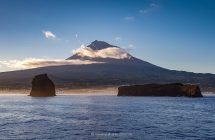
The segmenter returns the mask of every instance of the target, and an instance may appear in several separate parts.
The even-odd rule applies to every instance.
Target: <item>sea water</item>
[[[41,98],[35,98],[27,96],[18,96],[7,95],[3,96],[0,96],[0,139],[69,139],[135,139],[165,139],[169,140],[178,139],[188,140],[199,139],[215,139],[215,96],[208,96],[201,98],[171,97],[122,97],[112,96],[74,95],[69,95]]]

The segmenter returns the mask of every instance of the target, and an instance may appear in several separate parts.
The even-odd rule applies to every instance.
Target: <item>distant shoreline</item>
[[[117,87],[103,87],[99,88],[101,87],[97,88],[89,88],[73,89],[56,89],[57,96],[58,95],[117,95],[118,90]],[[15,95],[28,95],[30,93],[31,89],[9,89],[7,90],[0,90],[0,95],[10,95],[8,94]]]
[[[66,95],[115,95],[113,96],[117,95],[118,91],[118,87],[88,87],[90,88],[85,88],[71,89],[65,88],[67,89],[62,88],[56,89],[57,96]],[[0,90],[0,95],[29,95],[31,89],[8,89],[6,90]],[[204,97],[205,96],[215,95],[215,92],[207,91],[202,91]]]

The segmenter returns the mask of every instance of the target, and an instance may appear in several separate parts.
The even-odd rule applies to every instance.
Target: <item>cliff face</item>
[[[179,96],[196,97],[202,97],[202,95],[200,89],[198,85],[185,85],[178,83],[174,84],[151,84],[141,85],[123,86],[118,88],[118,96],[173,96],[171,97]]]
[[[47,74],[43,74],[35,76],[32,82],[32,89],[30,93],[30,96],[37,97],[55,96],[56,95],[55,92],[55,86],[53,82],[48,78]]]

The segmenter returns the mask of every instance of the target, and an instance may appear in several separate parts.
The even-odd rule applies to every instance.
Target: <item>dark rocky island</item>
[[[32,81],[32,89],[30,93],[30,96],[37,97],[41,97],[56,96],[55,87],[54,83],[48,78],[47,74],[41,74],[36,76],[35,76]]]
[[[201,93],[201,91],[198,85],[184,85],[180,83],[175,83],[173,84],[154,84],[136,85],[126,86],[122,86],[118,88],[118,96],[170,96],[174,97],[178,96],[195,97],[203,97]]]

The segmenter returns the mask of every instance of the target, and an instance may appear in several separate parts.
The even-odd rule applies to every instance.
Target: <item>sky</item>
[[[177,70],[182,70],[200,73],[215,73],[215,18],[215,0],[15,0],[0,0],[0,72],[19,69],[21,64],[26,61],[37,60],[41,61],[46,60],[59,62],[71,56],[73,51],[78,48],[83,44],[87,45],[96,40],[106,41],[111,44],[119,46],[127,50],[134,56],[159,66],[170,69]]]

